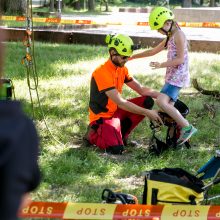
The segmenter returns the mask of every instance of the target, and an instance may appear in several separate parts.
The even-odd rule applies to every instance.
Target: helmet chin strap
[[[164,46],[166,49],[170,36],[171,36],[171,32],[174,22],[172,19],[171,25],[168,31],[164,30],[166,29],[161,28],[161,29],[167,36],[166,41]]]

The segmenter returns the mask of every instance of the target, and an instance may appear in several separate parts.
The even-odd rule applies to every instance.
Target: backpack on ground
[[[143,199],[142,203],[150,205],[165,204],[187,204],[196,205],[201,203],[204,199],[204,188],[203,190],[204,184],[200,179],[184,170],[180,168],[164,168],[162,169],[152,169],[154,170],[144,172],[144,177],[145,181],[143,195]]]

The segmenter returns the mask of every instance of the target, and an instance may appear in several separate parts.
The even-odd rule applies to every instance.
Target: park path
[[[131,36],[148,37],[155,37],[157,38],[162,36],[156,31],[151,31],[149,26],[140,26],[134,25],[138,22],[148,22],[149,13],[142,13],[120,12],[114,12],[112,13],[107,13],[103,15],[80,15],[76,14],[72,15],[62,15],[62,19],[65,19],[91,20],[98,24],[104,24],[94,28],[90,26],[87,28],[85,27],[82,29],[77,30],[77,32],[90,33],[97,33],[97,32],[105,34],[110,33],[115,33],[120,32]],[[182,29],[185,33],[188,39],[191,40],[220,41],[220,28],[198,28],[182,27]]]

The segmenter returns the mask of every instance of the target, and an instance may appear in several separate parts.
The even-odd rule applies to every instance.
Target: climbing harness
[[[111,191],[113,190],[108,189],[104,189],[102,193],[102,196],[101,196],[103,203],[118,204],[138,204],[138,200],[136,196],[129,194],[122,193],[116,192]]]

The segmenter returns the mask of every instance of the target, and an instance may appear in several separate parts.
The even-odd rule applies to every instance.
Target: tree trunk
[[[183,0],[182,5],[183,8],[188,8],[192,7],[192,0]]]
[[[50,0],[50,12],[54,12],[54,0]]]
[[[80,0],[80,8],[84,10],[88,7],[87,6],[86,0]]]
[[[109,11],[108,6],[108,0],[105,0],[105,7],[106,7],[105,11],[108,12]]]
[[[102,11],[102,7],[103,3],[105,6],[105,12],[108,12],[109,11],[108,6],[108,0],[101,0],[100,3],[100,11]]]
[[[216,3],[215,0],[210,0],[209,7],[216,7]]]
[[[0,15],[2,15],[4,11],[4,4],[3,0],[1,0],[0,3]]]
[[[95,11],[95,1],[93,0],[88,0],[88,11]]]
[[[74,9],[78,10],[82,10],[81,9],[80,1],[78,0],[79,1],[75,1],[73,4]]]
[[[3,12],[4,14],[4,12],[8,12],[12,14],[21,15],[23,15],[26,11],[26,0],[0,0],[0,5]]]

